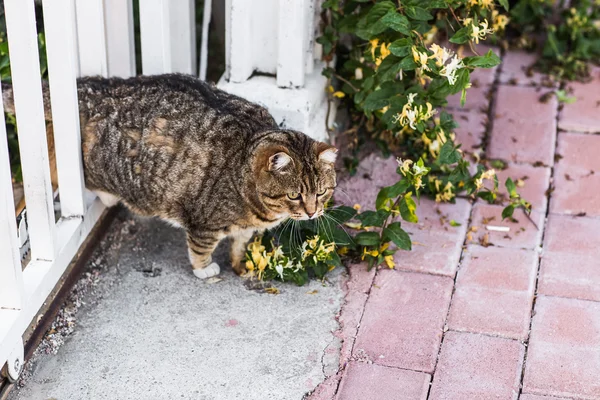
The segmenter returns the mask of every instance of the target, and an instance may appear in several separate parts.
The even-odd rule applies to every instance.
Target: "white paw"
[[[220,272],[220,268],[218,264],[214,262],[213,262],[204,268],[198,269],[193,269],[193,272],[195,276],[201,279],[205,279],[218,275]]]

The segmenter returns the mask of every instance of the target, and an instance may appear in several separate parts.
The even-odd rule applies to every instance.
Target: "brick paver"
[[[546,165],[551,165],[553,161],[556,130],[556,124],[557,102],[555,96],[550,97],[546,102],[541,102],[540,97],[542,93],[531,87],[507,86],[498,86],[496,110],[488,151],[488,158],[498,158],[510,161],[533,163],[540,162]]]
[[[546,96],[558,87],[539,74],[526,71],[536,56],[509,52],[504,58],[499,76],[496,70],[477,71],[464,108],[458,107],[458,96],[451,97],[448,104],[460,126],[456,131],[456,140],[467,154],[486,150],[486,158],[506,160],[507,168],[497,172],[502,190],[507,176],[517,183],[519,193],[533,205],[532,223],[520,209],[513,214],[516,221],[500,219],[505,199],[501,194],[496,204],[460,199],[453,206],[422,199],[418,208],[419,224],[402,223],[413,243],[413,251],[395,253],[396,271],[381,267],[368,272],[362,263],[350,265],[346,302],[338,318],[342,343],[339,373],[328,379],[327,396],[310,399],[501,399],[537,400],[600,399],[600,194],[600,135],[579,132],[600,132],[600,68],[594,69],[594,84],[570,84],[578,101],[564,107],[559,116],[556,96]],[[336,202],[371,207],[380,188],[398,181],[395,160],[372,155],[363,160],[355,177],[341,180]],[[490,97],[495,100],[487,146],[485,140]],[[497,75],[500,82],[493,97],[489,92]],[[489,231],[485,226],[510,228],[509,232]],[[557,115],[560,128],[576,132],[561,132],[556,141]],[[452,227],[451,219],[461,225]]]
[[[431,200],[422,198],[416,212],[420,221],[416,224],[404,223],[403,227],[410,234],[413,244],[413,248],[410,252],[404,251],[397,252],[394,256],[396,268],[409,270],[420,271],[444,275],[453,277],[459,261],[471,207],[469,201],[460,198],[455,204],[436,203]],[[460,224],[460,226],[451,226],[450,220]]]
[[[354,348],[354,357],[361,357],[363,353],[372,361],[378,364],[432,373],[438,351],[453,285],[452,279],[438,276],[389,270],[381,270],[378,274],[365,309],[365,312]]]
[[[468,333],[448,332],[445,337],[440,356],[439,364],[433,380],[429,400],[456,399],[475,399],[479,400],[494,399],[516,399],[518,391],[524,348],[519,342],[506,339]]]
[[[455,120],[460,126],[454,130],[456,135],[455,141],[461,144],[461,151],[468,153],[472,153],[477,149],[481,148],[486,129],[487,119],[487,114],[469,111],[457,111],[453,113]]]
[[[543,294],[600,301],[600,237],[598,233],[600,229],[600,219],[554,215],[550,215],[546,232],[544,250],[540,269],[539,292]]]
[[[592,82],[588,83],[570,82],[567,86],[573,90],[572,96],[575,96],[577,100],[573,103],[569,104],[565,104],[563,109],[560,114],[559,125],[561,129],[569,131],[590,132],[600,132],[600,120],[598,116],[600,113],[600,68],[595,66],[592,70]]]
[[[528,393],[591,399],[600,398],[600,328],[600,303],[579,300],[540,296],[537,300],[528,350],[525,371],[523,392]]]
[[[537,167],[527,164],[520,164],[508,163],[506,169],[502,170],[495,170],[499,181],[499,193],[507,195],[505,185],[506,179],[510,177],[517,185],[519,180],[522,182],[522,186],[517,186],[517,191],[521,196],[532,204],[533,209],[538,210],[545,210],[547,206],[547,191],[549,187],[550,175],[550,168],[546,167]],[[491,189],[493,185],[486,180],[486,187]]]
[[[504,56],[502,64],[502,69],[499,78],[500,83],[506,84],[526,86],[533,85],[537,86],[542,84],[547,85],[550,80],[543,74],[533,71],[531,67],[537,59],[537,55],[533,53],[529,53],[522,51],[511,51]]]
[[[600,216],[600,167],[600,158],[597,153],[600,148],[600,135],[570,133],[559,133],[557,152],[562,156],[556,164],[555,177],[555,189],[552,195],[550,211],[554,213],[571,214],[584,213],[591,216]]]
[[[535,251],[492,247],[469,246],[464,257],[456,282],[456,288],[451,305],[448,326],[452,330],[482,333],[524,340],[528,334],[535,279],[538,263],[538,257]]]
[[[539,210],[532,211],[530,217],[535,223],[535,225],[529,220],[522,210],[515,210],[513,217],[515,221],[507,220],[509,219],[502,220],[502,213],[503,207],[498,205],[491,205],[483,203],[478,203],[473,206],[472,227],[478,230],[470,233],[471,243],[487,243],[491,245],[503,247],[533,249],[537,247],[541,243],[545,214]],[[505,232],[491,231],[485,228],[489,225],[499,227],[508,227],[511,231]]]
[[[400,398],[404,400],[426,400],[431,376],[425,373],[410,371],[373,364],[355,362],[351,362],[348,367],[346,376],[342,379],[336,400],[396,400]]]

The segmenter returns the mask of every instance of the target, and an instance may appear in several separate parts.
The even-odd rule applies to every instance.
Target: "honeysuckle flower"
[[[379,41],[379,39],[372,39],[374,40],[370,40],[369,42],[371,46],[371,49],[372,59],[375,60],[375,51],[377,48]]]
[[[251,260],[247,260],[245,264],[246,265],[246,269],[249,271],[253,271],[254,269],[254,264]]]
[[[419,52],[416,47],[417,46],[412,46],[412,49],[411,47],[413,58],[415,63],[420,66],[420,68],[426,71],[430,70],[427,64],[429,58],[426,52]]]
[[[438,29],[436,25],[433,25],[429,31],[424,34],[423,35],[423,41],[425,45],[428,45],[432,43],[435,39],[438,32]]]
[[[494,169],[490,169],[484,172],[483,172],[481,176],[480,177],[475,179],[474,183],[477,189],[478,190],[482,188],[483,186],[483,180],[487,179],[491,180],[495,177],[496,173]]]
[[[345,93],[341,91],[337,91],[333,93],[333,96],[337,98],[341,98],[345,97]]]
[[[395,266],[394,260],[392,255],[388,255],[384,257],[384,260],[388,267],[388,268],[392,269],[396,267]]]
[[[447,78],[450,85],[455,85],[457,78],[456,74],[459,69],[464,68],[463,61],[456,54],[450,61],[447,65],[446,64],[438,74]]]
[[[429,58],[434,58],[436,61],[436,65],[441,66],[443,66],[450,57],[454,54],[452,51],[440,46],[435,43],[434,43],[430,46],[429,50],[433,51],[433,55]]]
[[[452,200],[452,199],[455,195],[452,191],[453,186],[451,182],[448,182],[441,193],[436,194],[436,202],[446,201],[445,202]]]
[[[397,160],[396,160],[399,166],[401,172],[405,177],[410,171],[410,167],[412,163],[413,165],[413,161],[408,159],[404,160],[400,159],[402,158],[397,158]]]
[[[474,41],[478,44],[480,39],[481,40],[485,40],[487,34],[493,34],[494,30],[488,28],[488,23],[487,19],[484,19],[484,21],[480,22],[479,25],[472,24],[472,31],[471,36]]]
[[[282,281],[284,279],[283,274],[283,269],[284,269],[283,265],[279,264],[277,264],[276,266],[275,264],[275,269]]]
[[[419,166],[418,164],[414,164],[412,168],[415,175],[421,175],[428,172],[428,168],[423,166]]]
[[[494,8],[494,0],[479,0],[479,6],[486,9],[490,9]]]
[[[495,31],[503,31],[508,23],[509,22],[509,18],[505,15],[500,13],[496,10],[495,9],[492,13],[492,18],[493,22],[492,27]]]
[[[363,78],[363,72],[362,68],[356,68],[355,71],[355,79],[360,80],[364,79]]]

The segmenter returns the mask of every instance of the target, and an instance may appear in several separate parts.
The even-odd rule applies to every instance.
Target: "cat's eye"
[[[322,189],[321,191],[317,193],[318,196],[322,196],[326,194],[328,189]]]
[[[288,198],[292,200],[299,200],[301,196],[301,194],[297,192],[291,192],[287,194]]]

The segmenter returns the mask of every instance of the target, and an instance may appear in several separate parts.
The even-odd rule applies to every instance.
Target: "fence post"
[[[144,75],[148,75],[166,73],[172,72],[171,65],[171,56],[169,22],[170,18],[169,13],[169,9],[167,1],[161,0],[145,0],[140,2],[139,8],[142,62],[142,71]]]
[[[28,223],[33,259],[53,260],[56,254],[55,231],[55,219],[53,205],[53,197],[49,167],[48,151],[44,118],[44,113],[34,6],[33,1],[13,0],[5,0],[6,22],[10,54],[14,99],[19,136],[21,162],[24,181],[24,189],[27,206]]]
[[[308,39],[306,32],[308,26],[313,26],[307,22],[307,0],[279,0],[279,7],[278,49],[277,70],[277,86],[286,88],[303,86],[305,78],[306,55],[305,50],[307,46],[306,42]]]
[[[105,0],[106,45],[109,76],[114,76],[126,78],[136,75],[133,12],[133,7],[132,0]]]
[[[0,95],[0,308],[6,308],[19,309],[23,306],[24,296],[24,288],[19,249],[17,237],[17,232],[10,165],[7,142],[7,138],[4,114],[4,110]]]
[[[85,212],[83,168],[81,152],[81,142],[79,113],[76,82],[77,70],[75,24],[75,5],[74,0],[43,0],[44,22],[46,36],[53,129],[58,134],[54,135],[61,205],[61,212],[63,217],[83,216]]]
[[[79,59],[79,76],[90,76],[99,75],[107,77],[108,73],[104,9],[103,0],[76,0],[77,39]]]

